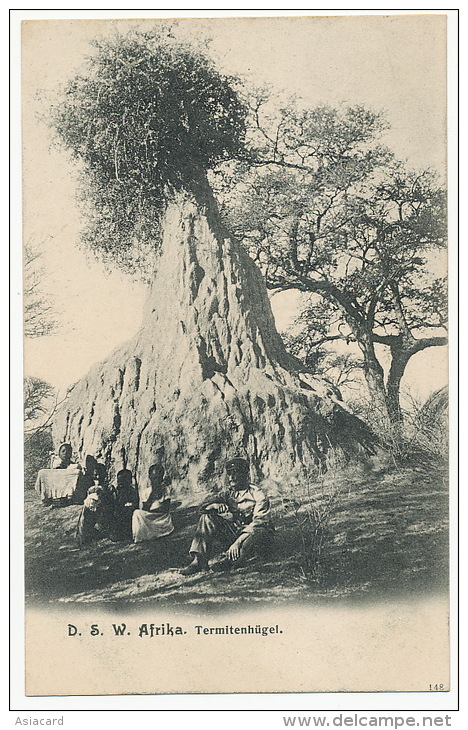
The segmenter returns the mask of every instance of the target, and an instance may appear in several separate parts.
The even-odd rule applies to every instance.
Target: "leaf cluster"
[[[445,318],[445,281],[430,269],[446,242],[446,196],[432,171],[415,172],[400,164],[378,139],[386,126],[383,116],[356,106],[339,110],[323,107],[304,111],[292,102],[276,113],[261,114],[267,103],[265,93],[251,100],[250,161],[221,172],[219,188],[223,214],[231,228],[263,270],[269,288],[281,290],[290,289],[321,294],[331,314],[332,303],[341,307],[342,320],[372,329],[381,334],[396,334],[404,326],[407,330],[441,326]]]
[[[55,389],[45,381],[39,378],[28,376],[24,380],[24,420],[26,424],[29,424],[45,414],[48,411],[51,400],[55,393]]]
[[[234,80],[218,72],[207,57],[193,48],[156,33],[134,32],[128,35],[94,41],[94,54],[88,60],[86,69],[69,83],[52,111],[52,123],[60,140],[71,152],[74,159],[80,163],[83,178],[82,195],[90,222],[84,236],[85,242],[98,252],[124,266],[132,260],[132,251],[157,237],[157,222],[171,191],[183,188],[189,189],[216,163],[238,154],[245,132],[245,109],[234,88]]]

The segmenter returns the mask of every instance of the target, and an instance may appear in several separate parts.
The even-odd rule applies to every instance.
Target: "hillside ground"
[[[44,507],[36,493],[28,488],[25,493],[25,559],[27,604],[91,604],[111,607],[152,602],[165,605],[223,608],[254,602],[258,605],[292,601],[363,600],[448,592],[448,480],[445,466],[424,464],[402,467],[376,462],[361,466],[346,466],[318,478],[306,487],[269,485],[276,528],[275,546],[268,558],[228,572],[205,572],[189,577],[182,576],[179,571],[189,560],[187,552],[197,519],[197,506],[178,504],[173,513],[175,533],[158,541],[137,544],[114,542],[105,537],[85,547],[78,547],[74,536],[81,507],[76,505],[59,508]]]

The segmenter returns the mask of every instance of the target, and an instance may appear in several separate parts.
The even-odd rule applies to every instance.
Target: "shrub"
[[[327,545],[332,539],[332,519],[342,503],[342,499],[349,490],[349,473],[354,467],[339,449],[331,449],[328,453],[319,473],[290,486],[281,493],[279,499],[281,513],[279,522],[290,524],[294,533],[293,538],[298,548],[300,570],[304,578],[320,583],[323,578],[323,556]]]
[[[49,467],[50,452],[53,448],[53,442],[50,428],[35,431],[25,435],[24,446],[25,476],[25,489],[34,489],[38,469]]]

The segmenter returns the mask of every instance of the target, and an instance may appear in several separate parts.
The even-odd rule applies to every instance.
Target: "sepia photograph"
[[[184,18],[26,19],[21,22],[24,362],[24,509],[25,693],[27,697],[243,693],[442,693],[450,691],[449,527],[447,135],[447,14],[392,11],[388,14]]]

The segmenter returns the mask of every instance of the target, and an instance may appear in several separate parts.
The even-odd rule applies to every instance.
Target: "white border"
[[[450,693],[389,693],[226,695],[118,696],[103,697],[28,698],[23,695],[24,657],[23,628],[24,624],[23,597],[24,588],[22,562],[19,557],[23,551],[23,523],[22,500],[14,498],[12,505],[11,549],[12,553],[12,610],[11,614],[12,646],[11,680],[12,686],[12,710],[9,724],[14,724],[16,716],[51,717],[66,713],[65,726],[70,729],[87,722],[91,727],[125,724],[136,721],[139,725],[154,724],[155,718],[145,712],[117,714],[118,710],[158,711],[157,723],[174,723],[176,714],[181,721],[205,728],[243,724],[266,728],[283,727],[282,714],[319,714],[327,710],[347,713],[364,710],[369,714],[382,712],[387,716],[425,710],[425,714],[452,714],[452,727],[468,727],[468,712],[456,713],[457,673],[456,658],[456,595],[452,592],[452,689]],[[392,9],[251,10],[103,9],[95,10],[65,9],[31,10],[15,9],[11,11],[12,105],[11,143],[12,165],[11,268],[12,326],[12,406],[11,429],[12,455],[12,492],[22,494],[22,399],[22,373],[21,303],[18,293],[21,288],[21,259],[16,242],[21,240],[20,42],[20,24],[22,19],[194,17],[338,15],[444,13],[448,15],[449,75],[449,181],[451,192],[450,236],[451,240],[450,266],[451,278],[451,343],[450,364],[452,415],[451,419],[452,439],[456,434],[457,360],[456,304],[457,256],[456,195],[457,179],[457,12],[452,9],[419,9],[416,2],[412,10]],[[457,502],[451,499],[452,549],[456,550],[456,537]],[[456,485],[456,449],[452,448],[451,464],[452,488]],[[452,563],[452,588],[457,582],[457,567]],[[211,710],[194,716],[186,715],[187,710]],[[243,710],[243,714],[229,717],[226,710]],[[91,710],[85,714],[70,711]],[[3,54],[8,46],[4,41]]]

